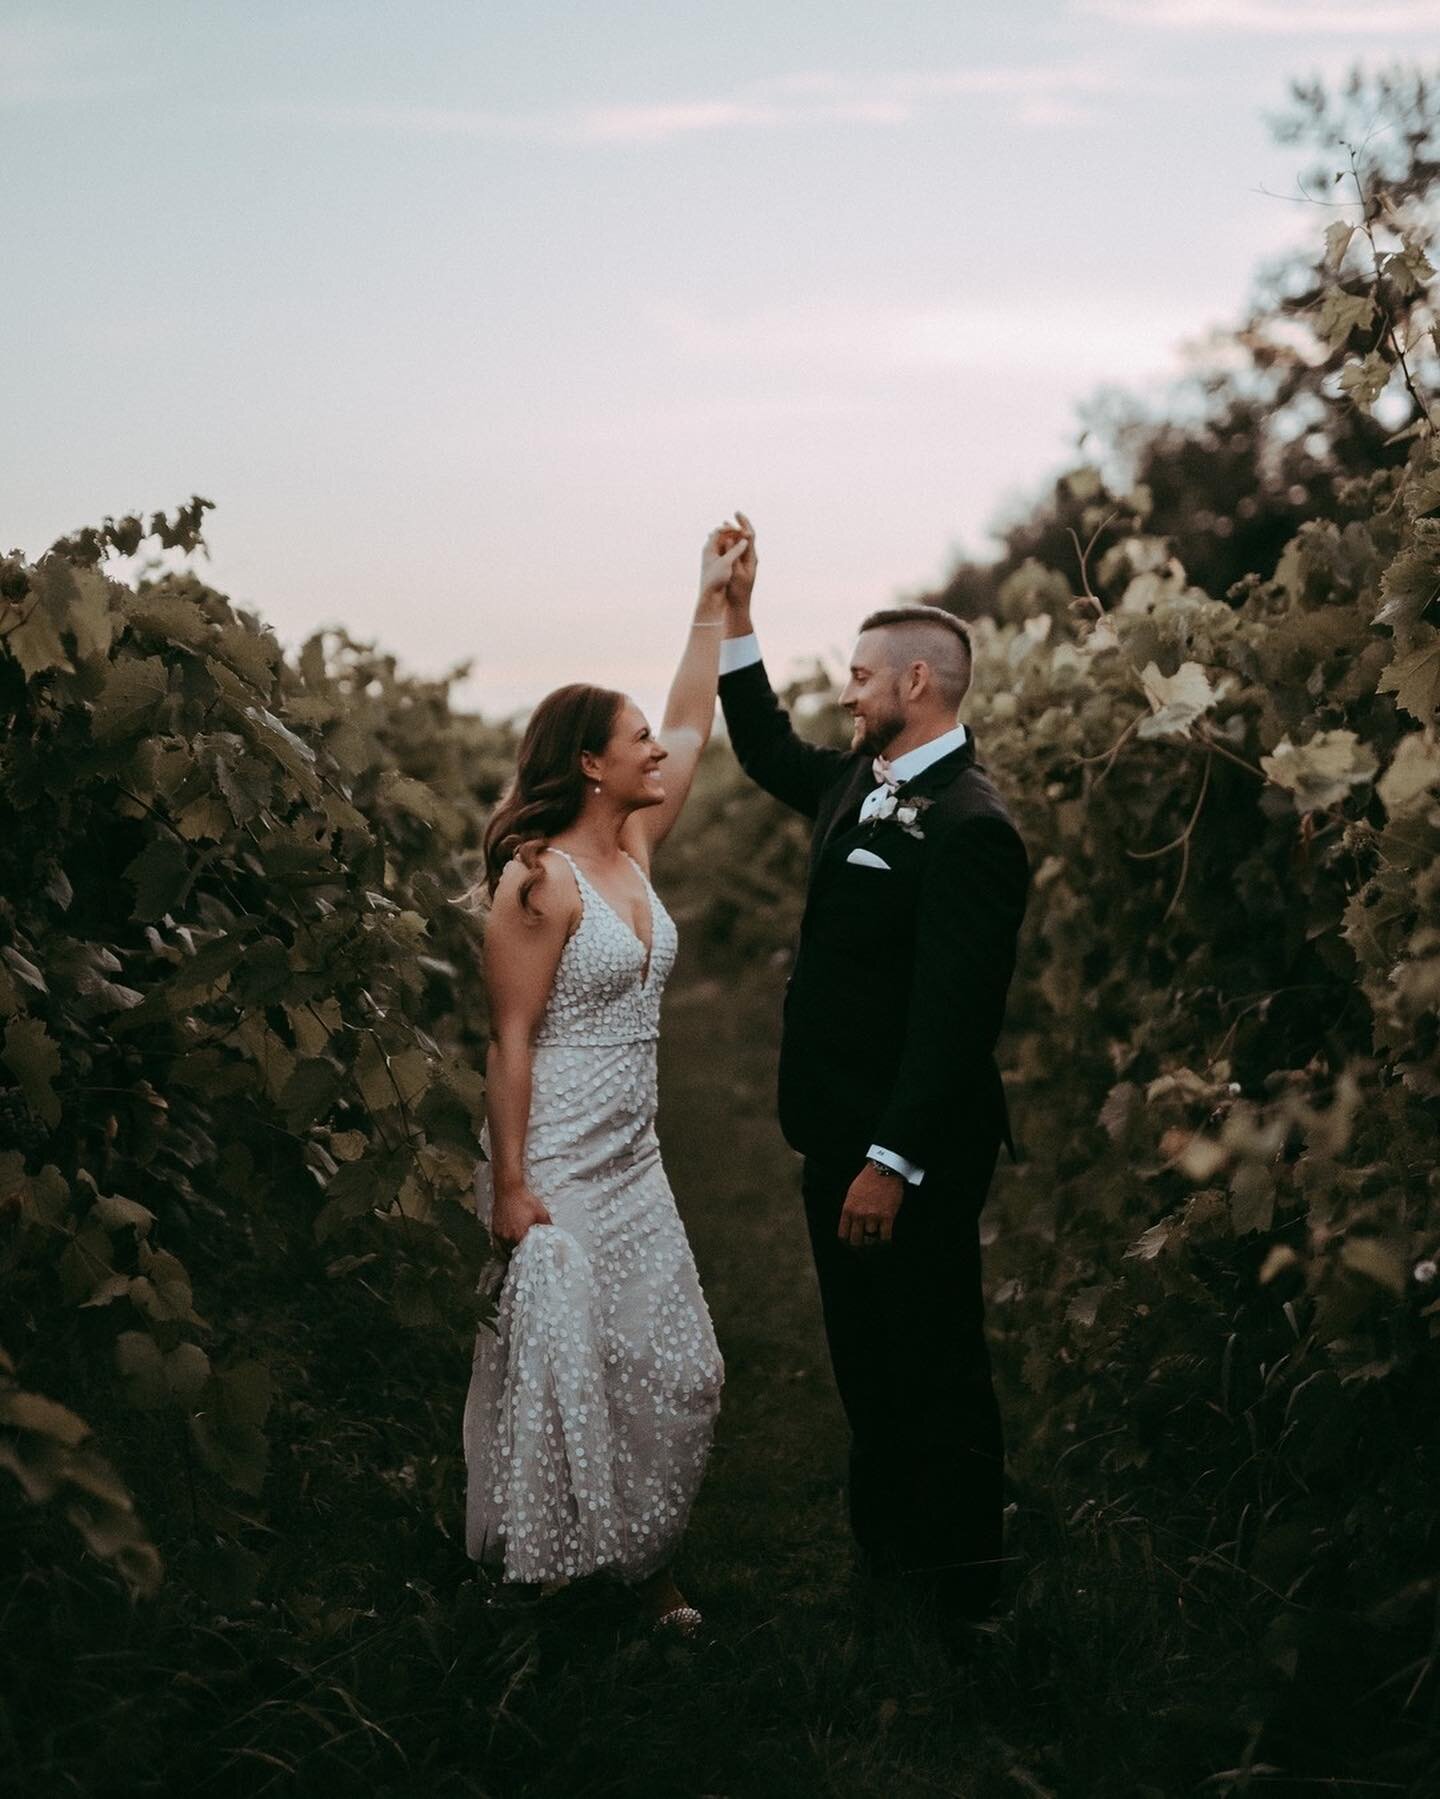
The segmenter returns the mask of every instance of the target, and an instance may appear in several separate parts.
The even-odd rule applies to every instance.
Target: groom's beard
[[[852,739],[852,751],[871,756],[882,755],[901,733],[905,723],[904,713],[896,706],[883,712],[872,712],[863,722],[856,720],[859,734]]]

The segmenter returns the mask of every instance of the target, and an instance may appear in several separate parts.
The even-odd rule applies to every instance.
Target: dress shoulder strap
[[[553,845],[547,845],[542,853],[559,855],[568,864],[576,878],[577,883],[585,883],[586,879],[575,858],[563,850]]]
[[[647,887],[651,885],[650,878],[644,866],[628,852],[624,852],[626,856]]]
[[[571,869],[575,879],[580,903],[580,916],[571,927],[570,938],[574,937],[582,927],[585,919],[590,915],[591,909],[586,899],[586,893],[594,891],[573,857],[566,852],[554,846],[547,845],[542,853],[547,854],[552,853],[561,857]]]

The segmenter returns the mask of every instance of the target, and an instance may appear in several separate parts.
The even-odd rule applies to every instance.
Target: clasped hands
[[[707,539],[702,556],[701,594],[703,598],[722,590],[726,609],[747,607],[755,584],[757,565],[754,527],[744,513],[736,510],[733,521],[728,520],[714,530]]]

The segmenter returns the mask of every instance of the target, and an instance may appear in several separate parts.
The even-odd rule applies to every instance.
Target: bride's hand
[[[525,1187],[506,1194],[496,1194],[493,1205],[490,1228],[493,1237],[509,1249],[517,1247],[531,1227],[538,1224],[550,1225],[553,1221],[543,1202]]]
[[[750,545],[749,539],[739,526],[728,522],[711,532],[703,548],[700,587],[700,599],[727,596],[734,572]]]

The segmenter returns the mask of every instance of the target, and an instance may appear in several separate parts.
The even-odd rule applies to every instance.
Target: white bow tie
[[[877,816],[887,816],[894,808],[894,800],[899,784],[888,761],[882,756],[875,756],[871,766],[878,785],[863,799],[858,822],[864,823]]]

